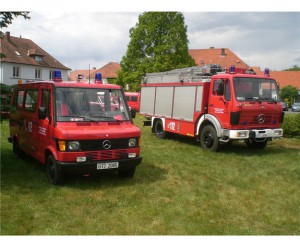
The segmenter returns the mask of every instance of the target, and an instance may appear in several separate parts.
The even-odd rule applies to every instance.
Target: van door
[[[37,130],[34,134],[34,145],[36,149],[36,159],[43,163],[45,162],[45,151],[46,147],[50,145],[50,132],[49,128],[53,120],[52,116],[52,112],[53,113],[51,108],[52,104],[51,99],[51,91],[52,93],[51,87],[44,86],[39,89],[39,102],[37,112],[38,110],[37,120],[37,124],[36,128]]]
[[[22,126],[20,130],[20,146],[22,150],[31,155],[35,152],[35,150],[33,142],[33,136],[36,129],[35,122],[36,124],[36,114],[38,95],[38,90],[36,89],[29,89],[25,91],[24,100],[23,110],[21,111],[22,121]]]

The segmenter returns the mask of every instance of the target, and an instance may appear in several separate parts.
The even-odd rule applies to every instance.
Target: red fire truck
[[[121,177],[133,177],[137,166],[141,163],[140,150],[140,130],[134,125],[121,87],[116,85],[102,84],[101,79],[101,74],[97,74],[95,82],[91,83],[62,81],[60,71],[56,71],[54,81],[31,82],[14,86],[12,100],[12,110],[10,114],[10,135],[9,140],[13,146],[13,152],[20,156],[27,154],[46,165],[48,181],[52,184],[63,184],[63,173],[74,173],[89,174],[96,173],[106,170],[116,170]]]
[[[244,140],[249,147],[264,148],[268,142],[275,138],[282,137],[284,131],[280,128],[284,115],[279,98],[279,89],[275,80],[270,78],[267,69],[265,76],[256,76],[252,70],[241,70],[237,73],[234,66],[227,70],[212,75],[211,71],[207,71],[207,66],[203,67],[196,67],[187,68],[174,70],[166,72],[154,73],[147,74],[142,83],[141,88],[141,100],[140,113],[151,121],[145,121],[145,125],[152,125],[152,130],[158,138],[165,138],[167,133],[172,133],[194,137],[200,142],[202,148],[213,151],[217,150],[221,143],[230,143],[236,140]]]
[[[138,92],[126,92],[124,93],[128,104],[131,109],[131,113],[133,118],[136,116],[136,112],[139,112],[140,110],[140,93]]]

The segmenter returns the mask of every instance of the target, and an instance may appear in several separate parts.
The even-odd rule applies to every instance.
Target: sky
[[[235,0],[227,0],[223,8],[212,8],[210,2],[205,2],[207,8],[195,6],[176,4],[178,0],[172,0],[176,5],[167,5],[162,8],[157,8],[152,5],[142,6],[138,4],[133,8],[121,5],[127,0],[116,0],[112,2],[119,7],[111,5],[107,6],[83,7],[89,0],[82,1],[78,4],[65,5],[59,9],[59,0],[53,0],[55,5],[49,6],[37,6],[29,8],[31,20],[26,20],[22,17],[15,18],[12,24],[0,30],[3,32],[10,31],[11,36],[26,38],[30,39],[66,66],[74,70],[79,69],[100,68],[111,61],[120,63],[122,58],[126,53],[130,39],[129,30],[137,24],[139,15],[146,11],[162,11],[173,10],[182,12],[184,16],[189,43],[189,49],[228,48],[238,56],[251,67],[259,66],[262,70],[267,67],[273,70],[281,70],[289,68],[295,65],[300,66],[300,11],[296,8],[290,9],[265,0],[273,5],[262,5],[262,9],[252,8],[227,8],[231,1],[235,4]],[[190,0],[192,4],[200,1]],[[157,0],[150,1],[157,4]],[[158,1],[163,3],[165,0]]]

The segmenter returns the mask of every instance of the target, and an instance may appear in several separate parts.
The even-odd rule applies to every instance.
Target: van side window
[[[41,106],[46,108],[46,114],[49,118],[51,114],[50,113],[50,90],[42,90],[42,95]]]
[[[22,108],[23,106],[24,95],[24,91],[18,91],[17,93],[17,97],[13,100],[15,101],[14,104],[17,108]]]
[[[38,90],[28,90],[27,92],[26,90],[25,99],[25,110],[29,111],[33,111],[33,113],[36,109],[37,100],[38,96]]]

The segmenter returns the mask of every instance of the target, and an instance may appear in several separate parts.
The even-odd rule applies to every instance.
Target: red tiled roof
[[[221,66],[223,68],[228,68],[232,65],[233,65],[238,68],[243,68],[248,69],[249,67],[243,60],[233,53],[230,49],[226,48],[213,48],[213,47],[209,49],[191,49],[190,48],[189,53],[195,61],[198,66],[202,66],[208,64],[217,64]]]
[[[0,34],[0,53],[6,54],[4,58],[2,58],[2,62],[15,63],[32,65],[36,66],[40,66],[59,69],[70,70],[70,69],[62,64],[36,44],[32,40],[18,37],[11,36],[9,32],[5,34]],[[36,61],[34,56],[38,56],[42,57],[42,61]]]
[[[279,84],[281,89],[286,86],[290,85],[296,87],[300,92],[300,71],[270,71],[270,77],[274,78]],[[259,67],[252,67],[256,74],[261,75],[265,74],[264,73],[264,71],[261,71]]]
[[[78,75],[82,75],[83,76],[82,80],[87,81],[89,77],[89,74],[90,75],[94,74],[96,70],[97,69],[91,69],[90,71],[88,70],[76,70],[71,73],[70,74],[68,77],[69,80],[72,81],[76,81],[78,79]],[[92,78],[91,76],[90,77]]]
[[[95,73],[100,73],[102,74],[102,78],[117,78],[117,70],[118,72],[121,68],[120,64],[119,64],[115,62],[109,62],[109,63],[97,70],[92,74],[91,75],[92,79],[95,75]]]

